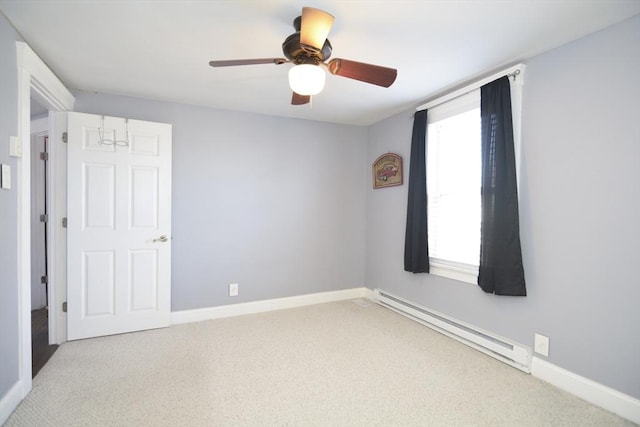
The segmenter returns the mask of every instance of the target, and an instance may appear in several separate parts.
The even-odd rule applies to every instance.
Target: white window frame
[[[427,110],[431,109],[460,97],[480,88],[484,85],[504,76],[510,76],[510,82],[514,139],[514,148],[516,167],[516,174],[518,193],[518,198],[520,193],[521,134],[522,90],[526,65],[521,63],[484,78],[476,81],[457,90],[446,94],[417,107],[416,111]],[[448,278],[454,280],[473,284],[477,284],[478,272],[478,267],[447,261],[440,260],[430,257],[429,261],[430,265],[430,274]]]

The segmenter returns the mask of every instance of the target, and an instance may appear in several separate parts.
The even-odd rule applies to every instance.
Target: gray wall
[[[550,362],[640,399],[640,309],[640,287],[633,270],[640,256],[640,133],[639,128],[640,18],[636,18],[529,60],[524,95],[521,213],[523,252],[529,296],[525,298],[499,297],[484,294],[478,287],[432,276],[404,273],[402,263],[407,185],[372,191],[369,166],[380,153],[394,150],[408,161],[412,120],[409,111],[367,128],[292,120],[106,95],[76,93],[78,111],[173,123],[173,311],[356,287],[382,288],[531,346],[535,331],[551,337]],[[15,189],[0,191],[0,399],[18,379],[17,195]],[[0,15],[0,162],[10,164],[15,182],[15,159],[8,157],[8,136],[17,134],[15,40],[19,38]],[[240,282],[240,297],[227,297],[227,283]]]
[[[0,189],[0,400],[19,379],[19,335],[17,261],[17,220],[16,159],[9,157],[9,137],[17,134],[17,82],[16,43],[19,37],[1,13],[0,16],[0,163],[10,165],[11,169],[12,189],[6,190]]]
[[[368,191],[366,281],[368,287],[384,289],[532,347],[535,331],[550,337],[549,362],[640,399],[640,282],[636,271],[640,257],[640,87],[640,16],[526,61],[527,65],[523,98],[523,156],[520,198],[521,236],[528,297],[496,297],[483,293],[477,286],[422,274],[411,274],[403,271],[403,252],[407,186]],[[408,162],[412,121],[408,111],[370,127],[368,158],[370,163],[380,154],[387,151],[399,152]]]
[[[76,92],[75,111],[173,123],[173,215],[172,310],[176,311],[364,286],[364,244],[367,177],[366,152],[366,128],[209,109],[122,97]],[[240,297],[228,297],[228,285],[231,281],[239,283]]]

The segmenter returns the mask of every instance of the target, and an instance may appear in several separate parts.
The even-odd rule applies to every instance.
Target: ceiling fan
[[[332,52],[332,46],[327,37],[335,18],[328,13],[316,8],[303,7],[301,16],[297,17],[293,23],[296,32],[287,37],[282,44],[282,49],[286,58],[268,58],[210,61],[209,65],[213,67],[222,67],[261,64],[275,64],[294,63],[289,72],[289,82],[293,92],[291,103],[295,105],[301,105],[309,103],[312,96],[323,90],[326,75],[325,68],[332,74],[388,88],[395,81],[397,74],[396,69],[338,58],[333,59],[327,62]]]

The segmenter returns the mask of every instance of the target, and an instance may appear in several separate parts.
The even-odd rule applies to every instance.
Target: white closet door
[[[68,299],[68,339],[72,340],[169,326],[170,317],[171,258],[171,125],[78,113],[68,113]]]

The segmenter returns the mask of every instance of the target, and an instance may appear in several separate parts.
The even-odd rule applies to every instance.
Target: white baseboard
[[[0,400],[0,425],[4,424],[15,409],[21,402],[23,397],[22,393],[23,387],[21,381],[17,381],[12,387]]]
[[[640,424],[640,400],[593,381],[552,364],[544,360],[534,356],[532,359],[531,374],[536,377],[550,383],[559,388],[600,407],[614,413],[635,423]]]
[[[364,297],[370,300],[374,301],[375,299],[374,297],[375,293],[373,289],[370,289],[365,287],[364,289],[363,287],[364,293]]]
[[[243,303],[198,309],[171,312],[171,324],[181,324],[249,314],[259,313],[336,301],[360,298],[369,298],[366,291],[373,292],[365,287],[296,296]]]

